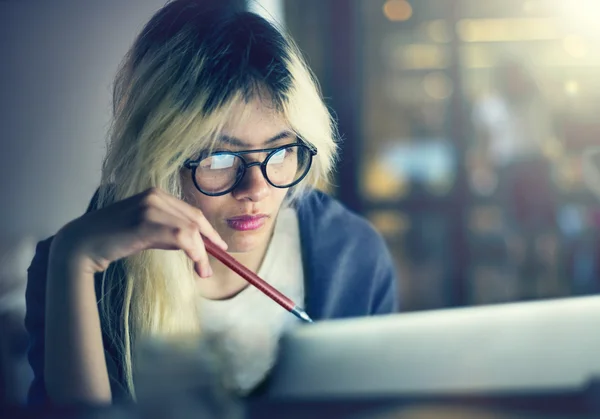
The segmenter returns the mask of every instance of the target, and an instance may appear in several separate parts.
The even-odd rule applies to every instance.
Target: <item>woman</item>
[[[29,357],[35,376],[29,395],[30,402],[107,402],[135,397],[133,367],[136,343],[149,336],[167,340],[204,333],[222,336],[223,352],[234,372],[233,385],[246,394],[263,381],[274,361],[277,338],[296,323],[292,316],[207,254],[200,235],[216,243],[304,308],[314,320],[389,313],[397,309],[396,281],[392,261],[380,236],[363,220],[312,187],[328,177],[336,156],[335,127],[296,45],[265,20],[248,12],[206,8],[203,1],[175,0],[156,13],[137,38],[118,74],[114,95],[114,121],[100,187],[87,213],[63,227],[54,237],[40,243],[29,271],[26,324],[31,342]]]

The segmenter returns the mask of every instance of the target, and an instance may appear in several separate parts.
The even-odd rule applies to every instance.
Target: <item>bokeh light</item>
[[[412,7],[408,1],[404,0],[387,0],[383,7],[384,16],[391,21],[406,21],[410,19],[413,13]]]

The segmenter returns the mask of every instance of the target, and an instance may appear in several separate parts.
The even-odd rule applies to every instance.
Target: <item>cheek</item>
[[[198,199],[196,195],[200,193],[195,186],[189,175],[185,173],[181,175],[181,179],[183,198],[185,201],[195,206],[196,206],[195,201]]]
[[[193,194],[192,200],[188,202],[192,205],[201,210],[205,218],[214,226],[216,221],[220,219],[223,214],[223,201],[224,201],[222,197],[210,197],[203,194],[196,190]]]
[[[198,191],[193,182],[189,176],[182,176],[182,185],[184,200],[189,204],[201,210],[206,218],[210,221],[216,219],[216,214],[220,205],[221,200],[220,197],[210,197],[205,195]]]
[[[277,207],[277,208],[281,207],[282,204],[286,197],[288,193],[289,189],[283,189],[273,188],[274,190],[273,199],[274,197],[274,203]]]

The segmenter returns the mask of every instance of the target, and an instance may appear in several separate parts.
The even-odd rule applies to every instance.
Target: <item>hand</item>
[[[69,223],[57,233],[52,246],[61,249],[57,252],[62,257],[75,258],[79,267],[89,273],[101,272],[107,269],[110,263],[147,249],[183,250],[194,263],[195,270],[202,277],[212,276],[212,271],[202,237],[204,236],[226,251],[227,245],[203,215],[199,209],[156,188],[152,188],[139,194],[83,216]]]

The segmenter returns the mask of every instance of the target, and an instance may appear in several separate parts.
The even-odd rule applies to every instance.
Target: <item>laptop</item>
[[[267,394],[271,400],[338,400],[385,398],[453,397],[572,394],[582,391],[600,378],[600,295],[553,300],[451,309],[319,322],[298,328],[282,339],[281,356],[270,378]]]

